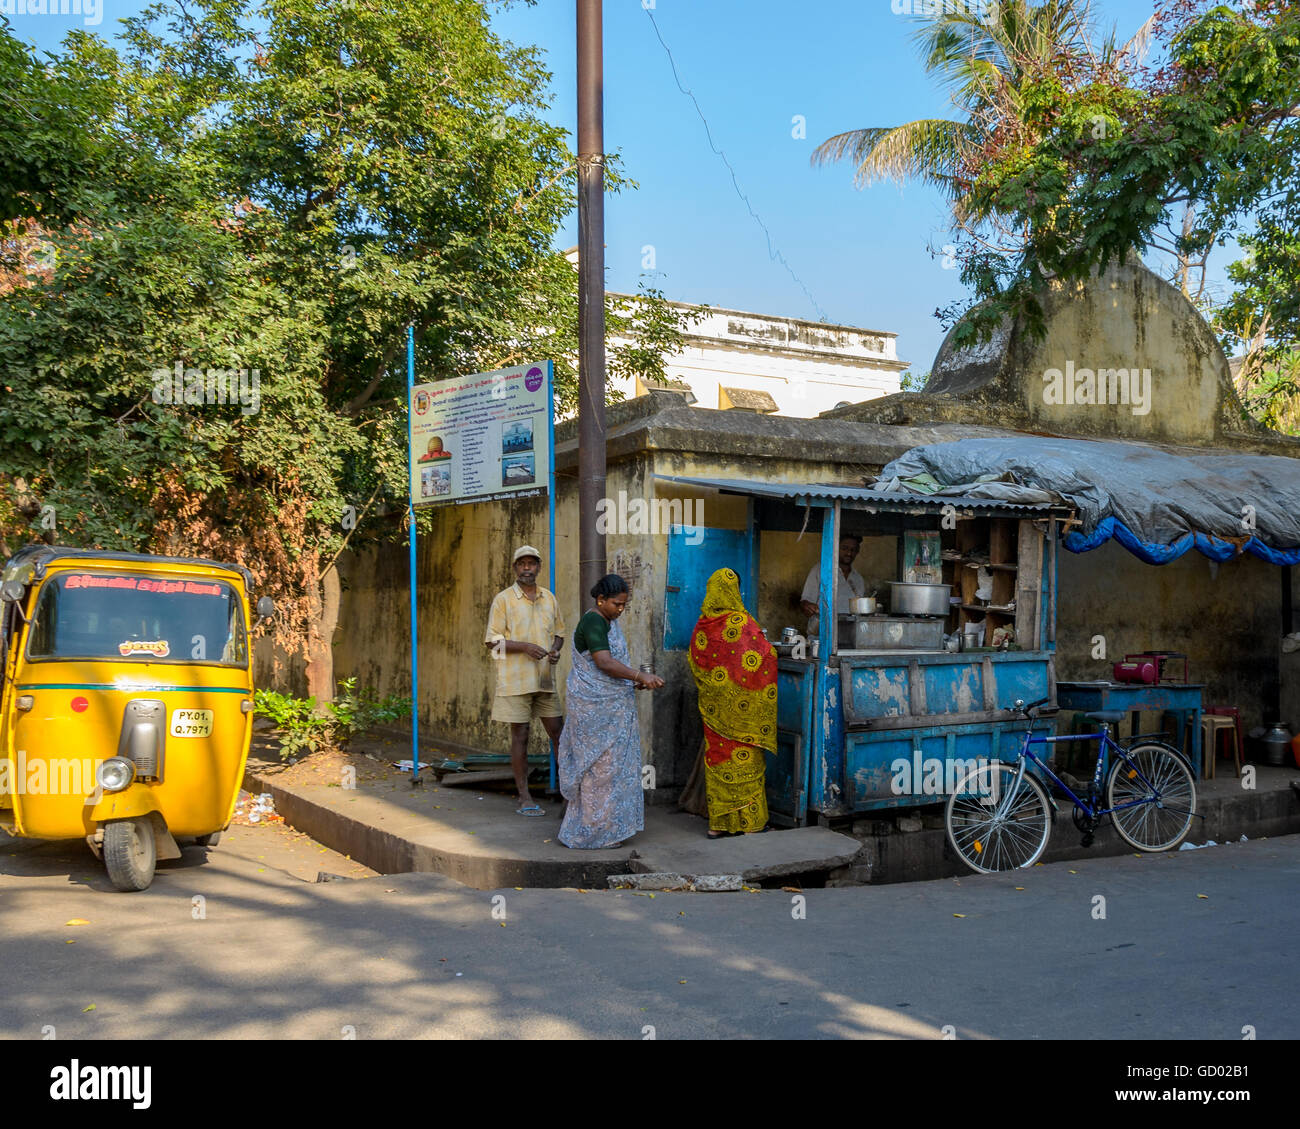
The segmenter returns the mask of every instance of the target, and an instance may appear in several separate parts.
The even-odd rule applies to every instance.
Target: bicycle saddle
[[[1125,715],[1125,711],[1119,710],[1101,711],[1089,712],[1085,714],[1086,718],[1100,722],[1105,722],[1115,724],[1124,720]]]

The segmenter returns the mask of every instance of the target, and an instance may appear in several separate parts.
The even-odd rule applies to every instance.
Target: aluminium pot
[[[1286,753],[1290,751],[1292,736],[1285,724],[1277,723],[1271,727],[1262,739],[1265,761],[1266,765],[1281,767],[1286,765]]]
[[[893,615],[913,615],[946,616],[950,609],[950,597],[951,585],[893,582],[891,586],[890,610]]]
[[[870,615],[875,614],[877,610],[876,601],[874,597],[858,597],[851,600],[851,610],[853,614],[860,615]]]

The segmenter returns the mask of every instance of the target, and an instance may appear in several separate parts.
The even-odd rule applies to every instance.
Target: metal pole
[[[601,0],[577,0],[578,119],[579,312],[579,530],[580,602],[606,570],[606,541],[596,527],[597,504],[606,495],[605,367],[605,290],[603,193],[604,177],[602,19]]]
[[[1048,523],[1048,548],[1049,552],[1048,593],[1049,610],[1048,627],[1048,643],[1051,648],[1055,649],[1056,637],[1058,585],[1057,564],[1058,560],[1057,553],[1058,532],[1054,516]]]
[[[549,585],[558,602],[558,583],[556,575],[556,488],[554,442],[554,366],[552,361],[546,361],[548,398],[548,521]],[[549,774],[549,796],[557,794],[557,753],[554,743],[550,743]]]
[[[418,707],[417,574],[417,530],[414,503],[413,468],[413,423],[414,345],[413,326],[408,326],[407,347],[408,471],[407,480],[410,493],[408,507],[409,523],[409,566],[412,705],[411,709],[412,743],[412,759],[411,780],[412,786],[421,783],[419,775]]]

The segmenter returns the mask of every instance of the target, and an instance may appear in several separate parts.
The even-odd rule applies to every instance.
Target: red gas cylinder
[[[1113,677],[1116,682],[1154,684],[1157,680],[1158,674],[1156,661],[1152,659],[1138,659],[1113,663]]]

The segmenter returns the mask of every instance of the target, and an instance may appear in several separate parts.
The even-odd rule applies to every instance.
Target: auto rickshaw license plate
[[[173,711],[171,716],[170,735],[174,737],[206,737],[211,735],[215,711],[208,709],[178,709]]]

